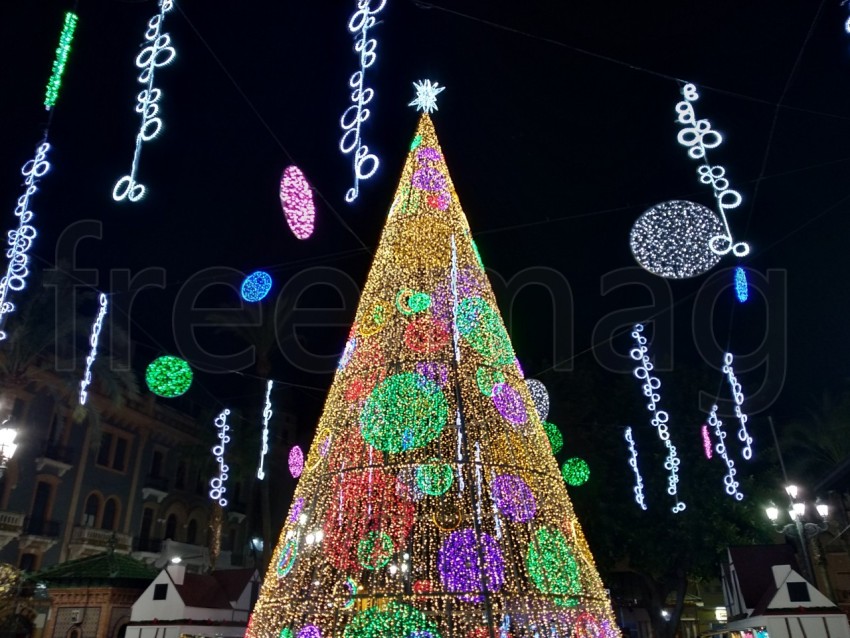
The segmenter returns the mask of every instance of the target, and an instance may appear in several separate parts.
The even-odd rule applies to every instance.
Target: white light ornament
[[[137,96],[135,111],[141,115],[141,125],[135,141],[135,148],[130,173],[119,179],[114,186],[112,195],[115,201],[127,200],[133,202],[141,200],[146,195],[146,187],[137,182],[137,171],[143,143],[152,140],[161,133],[163,126],[162,120],[159,116],[159,102],[162,96],[161,90],[154,87],[155,70],[172,62],[176,55],[170,36],[162,31],[165,14],[174,7],[173,0],[159,0],[160,12],[149,20],[142,49],[135,59],[135,65],[142,70],[136,80],[145,87]]]
[[[257,479],[264,480],[265,476],[264,465],[264,461],[269,449],[268,445],[269,433],[269,422],[273,414],[270,396],[274,381],[268,380],[264,407],[263,412],[263,420],[262,441],[259,466],[257,472]]]
[[[644,394],[649,400],[646,407],[652,414],[651,425],[655,428],[659,438],[664,444],[668,451],[664,466],[668,473],[668,482],[667,493],[677,501],[672,508],[673,513],[678,513],[686,510],[686,504],[679,500],[677,486],[679,481],[678,470],[680,463],[676,448],[671,441],[668,426],[669,416],[666,411],[657,409],[660,399],[659,389],[661,384],[659,379],[651,374],[654,367],[648,356],[647,339],[643,335],[644,325],[636,324],[631,334],[637,346],[630,350],[630,357],[639,363],[634,370],[634,376],[643,381],[642,389]]]
[[[749,244],[734,241],[725,212],[739,206],[742,200],[740,193],[730,188],[724,167],[720,165],[711,165],[708,161],[706,150],[718,147],[723,141],[722,135],[711,128],[711,123],[706,119],[697,120],[693,104],[699,97],[695,84],[687,83],[682,89],[683,100],[676,104],[677,122],[683,125],[677,136],[678,142],[688,148],[688,155],[694,160],[702,160],[703,164],[697,168],[700,182],[711,186],[718,205],[718,209],[723,226],[723,232],[711,237],[708,248],[718,255],[723,256],[731,252],[739,258],[747,255],[750,251]]]
[[[224,495],[226,492],[226,482],[228,478],[229,467],[224,461],[224,456],[226,444],[230,442],[230,437],[227,433],[231,429],[227,423],[227,418],[230,413],[230,409],[224,409],[214,422],[218,430],[218,437],[220,443],[212,447],[212,452],[219,465],[219,474],[210,480],[210,486],[209,495],[212,500],[217,502],[222,507],[226,507],[228,502]]]
[[[29,251],[37,234],[32,222],[34,214],[29,208],[31,198],[38,190],[38,180],[48,172],[50,165],[45,159],[51,145],[44,141],[37,147],[35,157],[24,164],[21,170],[26,188],[23,195],[18,198],[14,214],[18,219],[18,225],[16,229],[8,231],[6,257],[8,261],[5,272],[0,280],[0,342],[8,337],[4,327],[8,315],[15,310],[15,304],[8,300],[10,292],[17,292],[25,288],[25,281],[29,273]]]
[[[99,311],[92,325],[90,340],[90,352],[86,359],[86,368],[83,379],[80,383],[80,390],[79,399],[80,405],[86,405],[88,394],[87,389],[92,380],[92,366],[97,356],[97,349],[99,338],[108,308],[108,302],[107,297],[103,292],[99,296]]]
[[[338,146],[343,154],[354,152],[354,185],[346,192],[345,200],[351,204],[359,195],[359,182],[370,178],[377,170],[380,163],[377,156],[370,153],[368,148],[362,141],[360,132],[361,126],[370,116],[370,110],[364,107],[374,98],[374,90],[364,86],[365,70],[373,65],[376,59],[377,40],[368,37],[368,32],[376,23],[375,15],[384,8],[387,0],[379,0],[379,5],[373,9],[370,5],[371,0],[357,0],[357,10],[348,21],[348,31],[356,36],[354,50],[359,55],[360,69],[349,78],[349,87],[353,90],[351,94],[351,104],[345,111],[339,120],[343,133]]]
[[[628,447],[630,453],[629,464],[635,475],[635,486],[633,490],[636,503],[645,511],[647,510],[643,488],[643,481],[638,468],[637,461],[637,452],[633,436],[631,427],[625,428],[625,437]]]
[[[735,415],[739,422],[739,428],[737,434],[738,438],[744,446],[742,450],[742,455],[745,460],[750,460],[752,457],[752,446],[753,438],[748,432],[746,425],[748,417],[742,410],[742,406],[745,398],[743,393],[741,384],[738,381],[734,372],[733,363],[734,358],[732,354],[727,352],[724,356],[724,364],[722,368],[723,373],[726,374],[728,382],[735,405],[734,410]]]
[[[437,95],[446,89],[440,86],[437,82],[431,83],[430,79],[412,83],[416,91],[416,97],[407,106],[415,106],[417,111],[421,110],[428,113],[438,110],[436,99]]]
[[[544,384],[540,381],[535,379],[527,379],[526,384],[537,413],[541,421],[547,418],[550,406],[550,401],[548,391]]]
[[[744,495],[738,491],[739,484],[735,479],[737,471],[732,460],[728,455],[725,443],[726,433],[722,428],[722,422],[717,416],[717,405],[713,405],[709,414],[708,421],[709,426],[713,427],[715,436],[718,442],[715,447],[716,452],[719,454],[726,464],[727,468],[727,473],[724,477],[724,482],[726,493],[739,501],[743,500]]]

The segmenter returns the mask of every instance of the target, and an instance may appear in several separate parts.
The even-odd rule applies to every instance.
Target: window
[[[124,436],[109,432],[103,432],[96,461],[99,466],[110,468],[122,472],[126,470],[128,452],[130,440]]]
[[[167,539],[175,540],[177,524],[177,519],[175,514],[170,514],[166,520],[166,524],[164,538]]]
[[[22,571],[27,572],[31,572],[35,570],[37,555],[30,553],[25,553],[20,556],[18,567]]]
[[[197,536],[197,521],[193,519],[188,523],[186,535],[186,542],[189,544],[196,544]]]
[[[86,501],[81,523],[82,527],[95,527],[100,508],[100,499],[97,494],[91,493]]]
[[[168,592],[168,586],[167,582],[162,584],[156,584],[154,587],[153,600],[166,600]]]
[[[100,446],[98,450],[97,463],[99,465],[109,467],[110,463],[110,458],[113,441],[113,435],[110,433],[104,432],[101,437]]]
[[[787,586],[789,597],[790,602],[809,602],[810,599],[807,582],[789,582]]]
[[[104,506],[103,515],[100,528],[106,530],[115,530],[117,521],[118,511],[118,500],[114,497],[110,497],[106,502]]]

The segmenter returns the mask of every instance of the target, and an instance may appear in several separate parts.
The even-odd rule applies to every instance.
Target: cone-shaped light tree
[[[284,527],[250,621],[248,638],[467,638],[620,636],[612,610],[526,385],[448,171],[428,112],[421,116],[348,339]]]

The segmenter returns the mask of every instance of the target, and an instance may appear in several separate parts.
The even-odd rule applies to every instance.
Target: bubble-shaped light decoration
[[[263,271],[255,271],[245,278],[241,286],[241,295],[244,300],[250,302],[258,302],[267,296],[271,289],[272,285],[272,279],[270,275]]]
[[[586,483],[590,476],[590,469],[586,461],[578,457],[573,457],[566,460],[562,466],[561,471],[563,478],[567,484],[575,487],[580,486]]]
[[[191,386],[193,375],[191,368],[187,362],[177,357],[166,355],[156,359],[147,366],[145,377],[146,383],[151,392],[163,398],[173,398],[184,394]]]
[[[538,415],[541,421],[545,420],[548,415],[550,404],[548,391],[544,384],[540,381],[535,379],[527,379],[526,384],[533,401]]]
[[[701,275],[715,266],[722,257],[712,251],[709,245],[711,238],[724,231],[722,223],[712,210],[700,204],[682,200],[675,200],[657,204],[646,211],[638,218],[632,228],[630,236],[630,247],[635,259],[641,267],[658,276],[671,279],[685,279]]]
[[[518,475],[497,475],[493,480],[491,486],[491,493],[498,510],[511,521],[523,523],[529,521],[535,516],[537,509],[535,496],[524,480]]]
[[[423,493],[433,496],[438,496],[443,494],[449,490],[453,482],[454,475],[451,465],[439,461],[439,459],[433,458],[425,464],[418,466],[416,473],[416,484]]]
[[[544,430],[549,440],[553,455],[554,454],[558,454],[563,447],[564,440],[562,434],[556,425],[546,421],[545,420],[542,424]]]
[[[287,224],[296,238],[303,240],[309,238],[314,230],[316,214],[312,188],[301,170],[296,166],[288,166],[283,171],[280,182],[280,200]]]
[[[344,629],[342,638],[442,638],[437,625],[422,612],[414,607],[391,599],[385,604],[372,606],[358,613]]]
[[[485,532],[480,532],[480,538],[474,529],[468,528],[452,532],[442,545],[438,554],[438,567],[442,583],[447,591],[458,593],[461,600],[468,602],[479,602],[483,600],[483,592],[497,592],[504,583],[504,563],[501,551],[496,540]]]
[[[269,423],[273,413],[271,401],[271,391],[273,387],[273,381],[268,379],[265,400],[262,416],[263,416],[263,424],[259,465],[257,471],[257,478],[264,481],[265,475],[264,462],[269,449],[268,443],[269,435]]]
[[[87,389],[92,380],[92,368],[97,356],[97,350],[99,338],[103,323],[108,307],[108,301],[105,294],[100,293],[99,298],[100,307],[97,315],[93,323],[89,342],[90,344],[90,353],[86,359],[86,368],[80,386],[79,401],[80,405],[85,405],[87,401],[88,395]]]
[[[224,456],[226,445],[230,442],[231,438],[228,433],[231,427],[227,424],[227,418],[230,413],[230,409],[224,409],[215,420],[215,425],[218,430],[218,437],[220,443],[212,447],[212,452],[215,459],[219,466],[219,475],[210,479],[210,486],[209,495],[212,500],[217,502],[222,507],[226,507],[228,502],[224,495],[226,492],[226,484],[228,477],[229,467],[224,460]]]
[[[288,462],[289,470],[293,478],[299,478],[303,472],[304,466],[304,455],[302,449],[297,444],[291,448],[288,457]]]
[[[493,389],[492,400],[498,412],[513,425],[523,425],[528,419],[528,415],[525,404],[520,393],[507,383],[497,383]]]
[[[575,604],[575,596],[582,594],[579,565],[566,539],[560,530],[541,527],[535,532],[533,541],[528,544],[526,563],[532,581],[539,591],[558,596],[554,602],[561,606],[571,606]]]
[[[717,415],[718,405],[713,405],[709,414],[708,421],[708,425],[714,428],[714,432],[717,442],[715,449],[727,466],[727,472],[724,478],[724,485],[726,493],[739,501],[743,500],[744,494],[738,491],[739,483],[735,478],[737,473],[734,462],[728,455],[725,440],[727,435],[723,428],[723,424]]]
[[[735,374],[733,365],[734,357],[732,353],[728,352],[724,354],[724,364],[721,370],[726,374],[728,384],[735,404],[734,409],[735,415],[739,422],[738,439],[743,444],[742,455],[745,460],[751,460],[753,451],[752,450],[753,437],[748,432],[746,424],[748,420],[748,416],[742,411],[742,406],[745,398],[743,392],[741,384],[739,383]]]
[[[643,481],[638,467],[637,460],[638,455],[633,436],[632,429],[629,425],[625,430],[624,434],[630,454],[629,460],[629,464],[632,469],[635,476],[635,485],[633,489],[634,496],[636,503],[640,506],[643,511],[647,510],[643,488]]]

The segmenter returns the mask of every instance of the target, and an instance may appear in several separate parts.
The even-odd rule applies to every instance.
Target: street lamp
[[[17,444],[14,443],[17,433],[16,429],[9,427],[2,427],[0,430],[0,478],[2,478],[8,463],[12,458],[17,448]],[[8,422],[8,419],[1,424],[4,425]]]
[[[791,508],[787,511],[792,522],[783,526],[779,525],[779,508],[772,504],[765,508],[766,514],[773,524],[777,531],[789,538],[795,538],[799,543],[803,559],[803,567],[806,572],[806,577],[809,582],[817,586],[813,566],[808,549],[808,542],[822,532],[826,531],[828,527],[827,519],[829,511],[826,503],[816,501],[815,508],[821,520],[817,523],[804,520],[809,503],[797,499],[799,488],[792,484],[785,487],[790,500]]]

